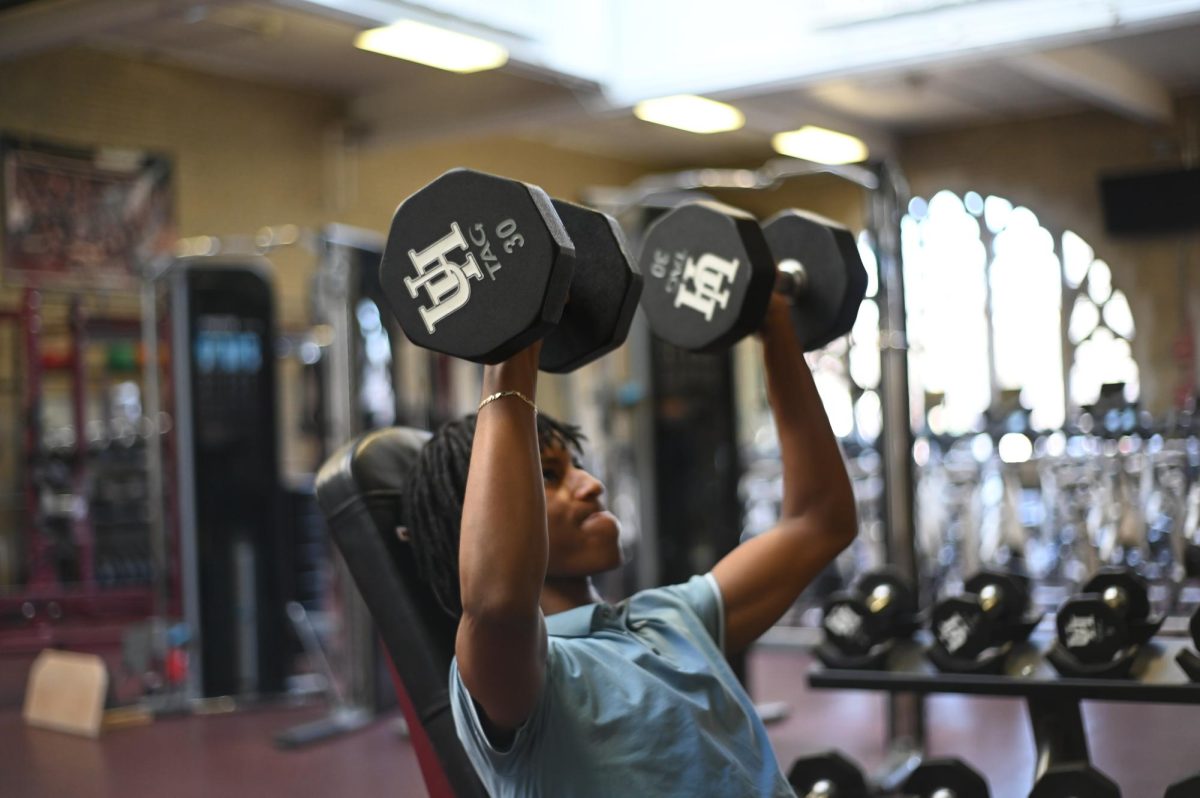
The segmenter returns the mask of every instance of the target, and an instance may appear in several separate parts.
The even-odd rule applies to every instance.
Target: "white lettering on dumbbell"
[[[1080,648],[1091,644],[1099,639],[1100,635],[1096,617],[1092,615],[1086,616],[1073,616],[1065,623],[1065,645],[1069,648]]]
[[[703,314],[709,322],[718,304],[723,310],[727,305],[729,298],[729,290],[723,287],[734,280],[739,264],[738,260],[727,260],[707,252],[698,259],[688,259],[675,301],[675,307],[687,306]],[[689,282],[693,289],[689,291]]]
[[[419,313],[429,333],[434,334],[437,324],[466,305],[470,298],[470,279],[482,279],[483,274],[473,256],[467,251],[467,244],[457,222],[451,224],[451,232],[420,252],[410,249],[408,254],[417,272],[417,278],[405,277],[404,283],[413,298],[417,297],[419,289],[424,288],[432,305],[419,307]],[[448,256],[456,249],[464,250],[466,256],[464,262],[460,264],[449,260]]]
[[[941,622],[937,630],[938,638],[947,652],[954,654],[965,644],[969,636],[970,628],[961,614],[955,613]]]
[[[854,638],[859,632],[862,625],[862,620],[858,613],[844,604],[838,604],[824,617],[824,624],[827,630],[838,638]]]

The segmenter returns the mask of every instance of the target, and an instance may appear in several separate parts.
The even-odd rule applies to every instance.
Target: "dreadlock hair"
[[[460,618],[462,613],[458,568],[458,553],[461,521],[472,443],[476,425],[476,415],[469,415],[443,425],[423,447],[412,469],[402,507],[402,514],[419,575],[431,590],[442,609],[454,619]],[[560,422],[539,412],[536,423],[540,449],[556,446],[581,454],[585,437],[577,426]]]

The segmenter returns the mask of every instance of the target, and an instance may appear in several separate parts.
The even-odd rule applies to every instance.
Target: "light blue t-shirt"
[[[451,704],[458,735],[481,780],[494,798],[653,796],[795,796],[780,769],[761,719],[720,651],[724,629],[723,604],[716,581],[710,574],[694,577],[684,584],[642,591],[617,605],[591,604],[547,617],[548,646],[545,681],[534,711],[505,750],[497,750],[488,739],[454,660],[450,673]]]

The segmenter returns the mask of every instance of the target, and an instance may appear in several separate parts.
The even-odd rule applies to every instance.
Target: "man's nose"
[[[584,499],[597,498],[604,493],[604,485],[600,480],[588,472],[581,469],[576,469],[574,473],[575,479],[572,492],[576,499]]]

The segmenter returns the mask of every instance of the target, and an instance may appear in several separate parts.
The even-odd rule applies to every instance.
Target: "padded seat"
[[[371,432],[340,448],[318,471],[315,494],[332,536],[372,616],[398,676],[397,691],[431,798],[486,798],[486,792],[458,740],[451,711],[448,687],[449,668],[453,656],[456,625],[442,610],[418,576],[411,550],[397,534],[408,475],[430,433],[398,427]]]

